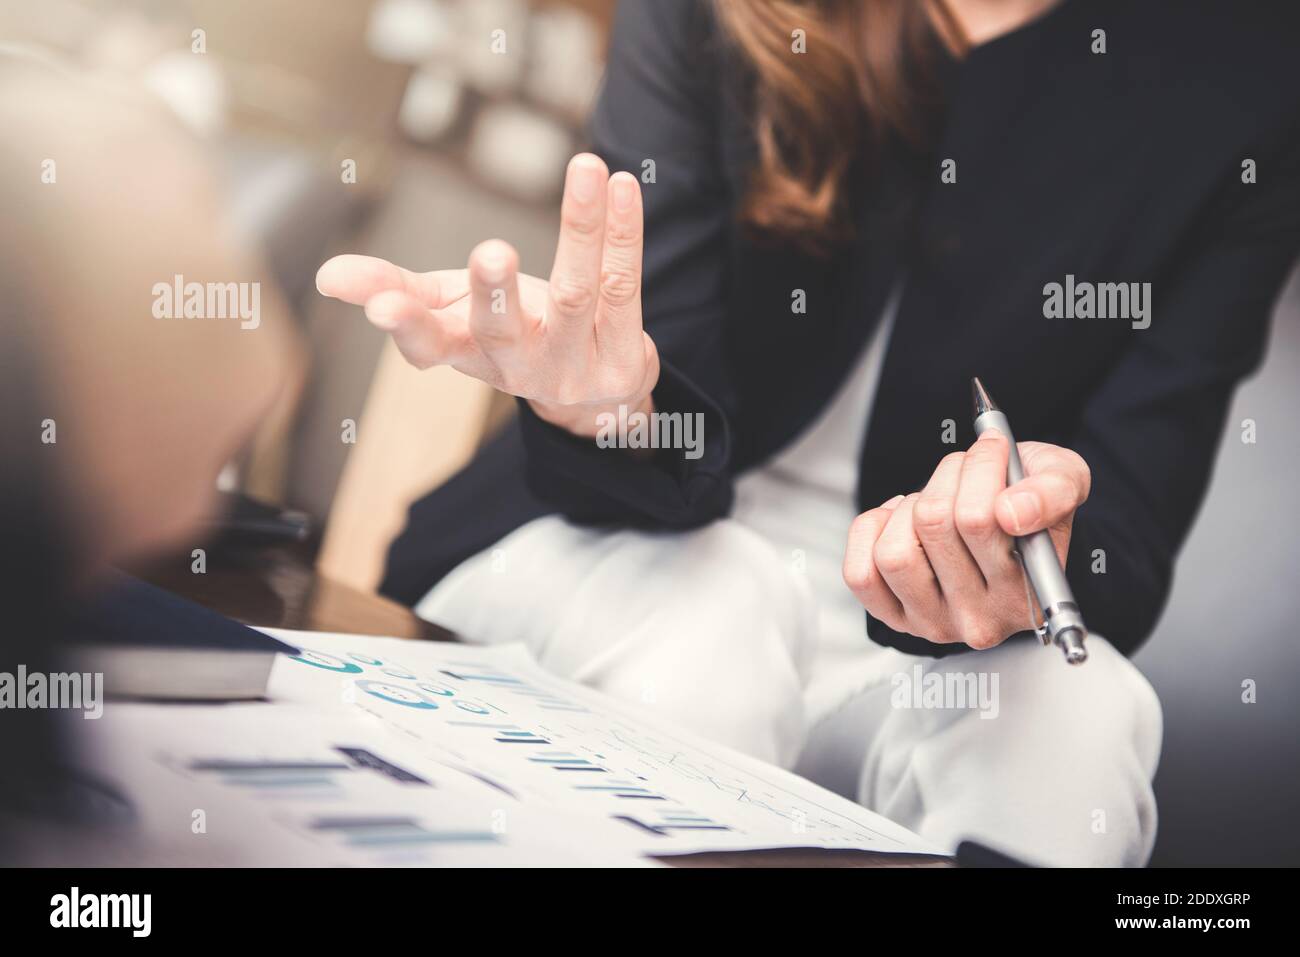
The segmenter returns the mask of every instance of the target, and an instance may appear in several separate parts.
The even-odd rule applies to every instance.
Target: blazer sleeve
[[[639,527],[696,528],[730,511],[732,496],[728,378],[722,350],[727,235],[732,201],[718,156],[719,93],[716,30],[707,4],[696,0],[622,0],[615,16],[606,76],[590,125],[593,148],[613,170],[627,170],[641,180],[646,222],[642,291],[644,323],[660,354],[662,370],[654,395],[657,412],[702,415],[702,454],[688,458],[684,449],[661,450],[647,459],[600,447],[538,419],[526,402],[519,402],[529,487],[540,499],[575,521]]]
[[[1077,512],[1066,572],[1089,627],[1129,654],[1152,632],[1170,591],[1174,561],[1205,494],[1235,387],[1261,363],[1272,308],[1300,247],[1300,124],[1266,142],[1258,145],[1258,184],[1240,183],[1240,169],[1226,170],[1225,185],[1189,241],[1192,251],[1165,280],[1153,282],[1150,327],[1132,331],[1133,342],[1085,406],[1071,445],[1090,465],[1093,477],[1091,499]]]

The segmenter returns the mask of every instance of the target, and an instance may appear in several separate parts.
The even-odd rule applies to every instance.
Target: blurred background
[[[513,403],[445,368],[418,375],[353,307],[322,299],[314,289],[314,271],[327,257],[342,251],[382,256],[416,270],[463,267],[474,244],[492,236],[508,237],[520,252],[523,271],[547,275],[553,253],[565,163],[582,145],[583,124],[600,82],[612,0],[275,0],[46,0],[0,7],[0,37],[11,43],[39,45],[91,70],[113,74],[156,93],[207,144],[211,163],[224,183],[231,224],[267,264],[310,344],[310,374],[304,388],[266,424],[250,452],[223,475],[223,487],[300,510],[313,520],[320,568],[337,580],[368,590],[378,584],[386,546],[401,526],[408,503],[462,465]],[[355,423],[356,443],[341,441],[347,423]]]
[[[517,246],[525,272],[548,274],[557,228],[559,191],[566,161],[583,143],[583,122],[598,89],[614,0],[43,0],[0,7],[0,39],[43,47],[153,92],[204,142],[238,235],[266,262],[309,346],[310,372],[222,477],[223,489],[294,510],[311,529],[302,548],[323,575],[361,590],[375,589],[388,543],[400,528],[408,504],[458,469],[512,409],[511,401],[447,369],[412,371],[356,308],[318,297],[312,277],[321,261],[344,250],[385,257],[417,270],[460,267],[477,241],[500,235]],[[1173,598],[1155,636],[1137,658],[1165,704],[1166,738],[1157,785],[1162,815],[1154,864],[1300,864],[1299,806],[1300,639],[1294,632],[1300,547],[1291,529],[1300,452],[1294,421],[1300,360],[1300,283],[1293,279],[1280,303],[1267,365],[1238,395],[1210,497],[1180,563]],[[1239,424],[1248,417],[1257,423],[1258,442],[1242,444]],[[1257,702],[1242,703],[1245,680],[1257,683]],[[356,442],[343,438],[352,422]]]

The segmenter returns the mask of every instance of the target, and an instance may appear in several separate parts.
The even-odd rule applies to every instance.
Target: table
[[[457,641],[455,633],[418,618],[409,609],[386,598],[334,582],[318,574],[311,565],[309,549],[299,545],[278,545],[263,547],[216,546],[208,548],[205,574],[193,574],[188,553],[127,569],[147,581],[248,625],[318,631],[344,632],[418,640]],[[678,867],[952,867],[951,859],[917,855],[891,855],[850,850],[829,850],[813,848],[676,855],[662,859]]]

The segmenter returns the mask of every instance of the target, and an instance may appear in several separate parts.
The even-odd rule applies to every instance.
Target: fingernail
[[[1000,430],[995,427],[986,428],[980,435],[978,440],[982,441],[988,439],[1002,438],[1003,435]]]
[[[613,180],[613,203],[615,210],[621,213],[626,212],[632,208],[637,188],[636,181],[628,177],[620,176]]]
[[[1008,496],[1006,500],[1012,522],[1013,532],[1018,535],[1025,529],[1036,525],[1040,516],[1040,507],[1037,497],[1027,492],[1017,492]]]
[[[578,201],[586,203],[594,199],[602,185],[600,172],[596,164],[587,158],[575,158],[571,166],[570,187],[573,195]]]
[[[505,258],[499,255],[490,253],[482,256],[479,261],[480,274],[487,283],[495,285],[500,283],[505,279],[506,269]]]
[[[900,494],[884,502],[880,507],[890,509],[895,508],[898,504],[904,500],[905,496]]]

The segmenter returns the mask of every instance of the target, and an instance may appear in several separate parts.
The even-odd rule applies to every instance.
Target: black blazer
[[[720,35],[706,0],[624,0],[616,17],[607,79],[592,121],[594,148],[614,168],[642,175],[644,159],[654,160],[655,182],[643,184],[647,219],[643,300],[646,325],[664,360],[655,402],[662,411],[705,412],[705,455],[693,461],[669,452],[650,463],[601,449],[543,423],[527,410],[464,471],[411,509],[408,528],[392,547],[384,592],[411,603],[460,561],[532,518],[557,511],[584,523],[688,530],[729,514],[734,477],[772,457],[814,419],[849,373],[897,280],[907,278],[861,455],[857,503],[864,509],[921,486],[952,445],[943,443],[944,420],[958,423],[958,449],[971,442],[969,378],[978,373],[1010,414],[1019,438],[1053,442],[1077,450],[1093,469],[1092,497],[1077,513],[1067,573],[1090,626],[1131,653],[1153,628],[1170,588],[1173,563],[1205,491],[1233,389],[1261,360],[1270,310],[1300,246],[1300,95],[1294,5],[1221,0],[1066,0],[1038,20],[941,66],[945,105],[930,150],[892,144],[863,157],[853,177],[854,240],[825,259],[747,236],[733,217],[756,153],[748,125],[750,76]],[[1151,282],[1151,327],[1138,330],[1122,319],[1044,318],[1044,287],[1069,275],[1081,282]],[[937,646],[868,620],[870,638],[920,654],[945,654],[966,646]],[[941,162],[956,160],[956,184],[941,183]],[[806,291],[807,314],[791,313],[795,289]],[[1095,28],[1106,30],[1106,53],[1092,53]],[[1242,182],[1245,160],[1254,160],[1257,182]],[[1092,572],[1097,549],[1105,551],[1105,574]]]

